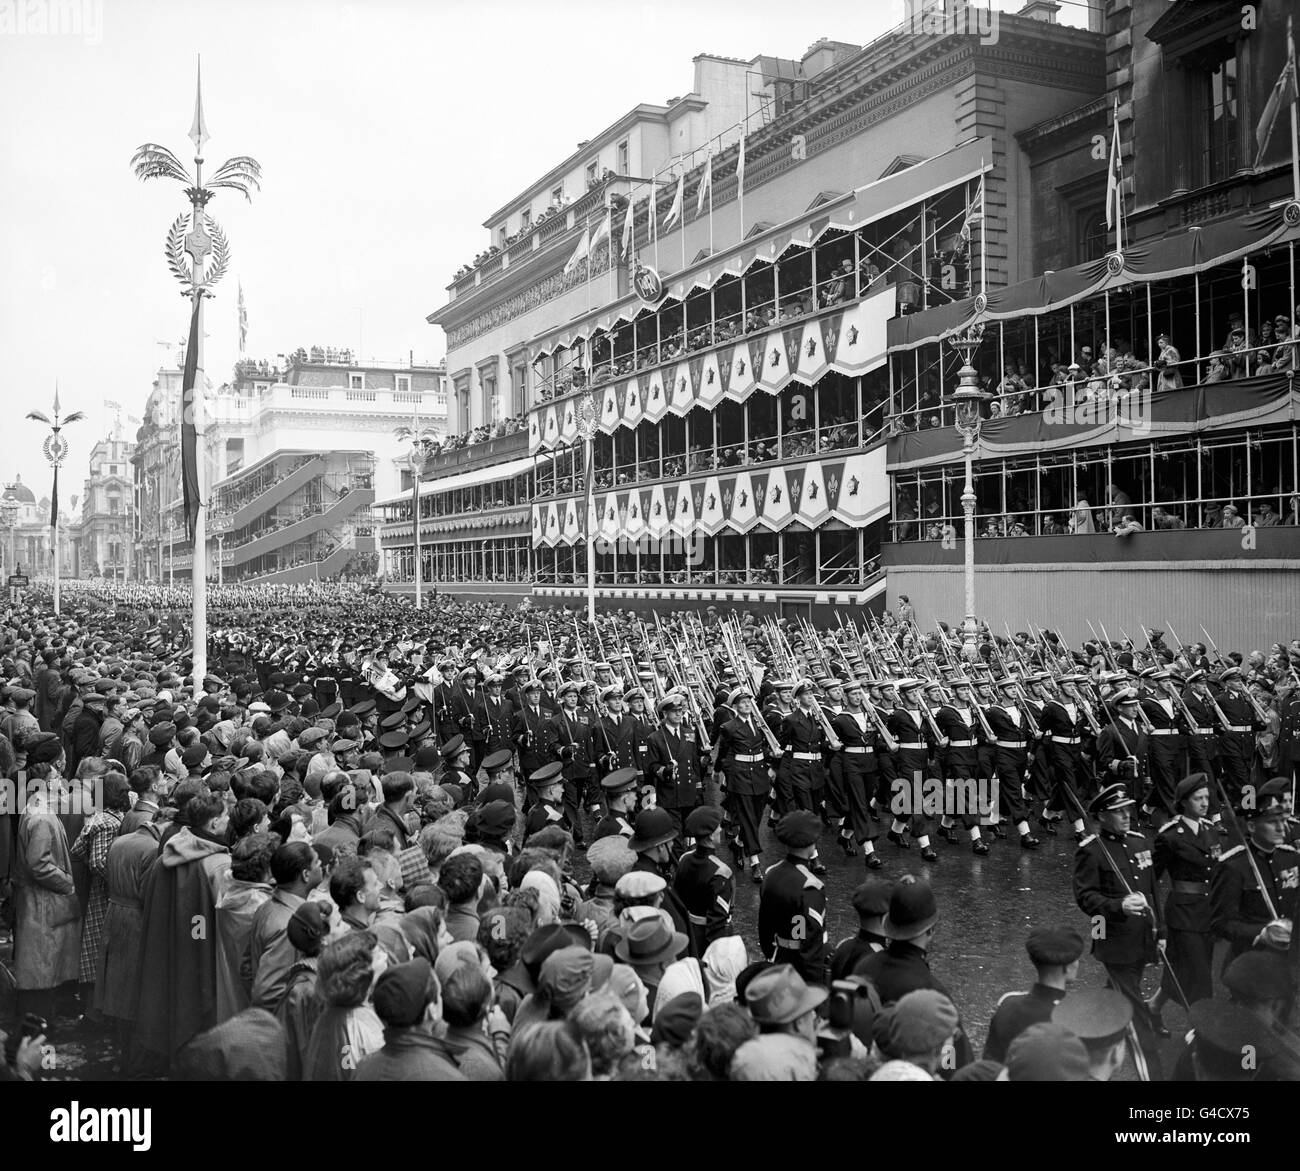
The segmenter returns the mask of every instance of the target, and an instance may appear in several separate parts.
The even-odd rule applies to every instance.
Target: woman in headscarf
[[[540,926],[558,922],[561,914],[561,897],[559,888],[552,877],[540,869],[529,870],[518,888],[522,891],[533,890],[537,893],[539,904],[535,925]]]
[[[424,958],[432,965],[436,965],[440,949],[453,941],[446,929],[444,913],[437,906],[420,906],[401,916],[400,927],[410,947],[411,959]]]
[[[692,957],[683,957],[667,966],[659,983],[655,998],[655,1006],[652,1012],[652,1022],[656,1020],[658,1007],[685,993],[693,993],[699,996],[701,1003],[707,1002],[709,993],[701,966],[700,961]]]
[[[749,962],[745,945],[740,936],[732,935],[721,937],[713,941],[706,950],[702,959],[702,964],[708,991],[707,1003],[709,1007],[736,1001],[736,978]]]

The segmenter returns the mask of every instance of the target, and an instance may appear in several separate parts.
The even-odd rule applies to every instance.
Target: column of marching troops
[[[402,663],[379,654],[361,675],[377,688],[353,706],[395,767],[422,746],[436,745],[446,780],[476,791],[481,770],[490,782],[519,776],[525,839],[552,824],[567,830],[580,847],[616,833],[630,840],[644,867],[666,877],[674,921],[700,948],[729,929],[735,873],[714,851],[727,843],[737,866],[761,886],[758,936],[765,959],[792,964],[809,982],[827,979],[825,868],[815,843],[829,828],[843,853],[879,870],[881,829],[892,847],[938,863],[937,838],[968,843],[977,856],[1001,836],[1032,852],[1046,836],[1070,829],[1077,839],[1074,897],[1092,923],[1093,950],[1115,988],[1133,1002],[1140,1040],[1165,1034],[1159,1010],[1171,998],[1188,1005],[1211,995],[1214,942],[1227,939],[1231,957],[1253,947],[1286,952],[1297,902],[1293,759],[1300,754],[1300,698],[1292,691],[1282,713],[1284,776],[1262,777],[1254,741],[1265,720],[1237,665],[1180,657],[1175,671],[1157,643],[1114,669],[1080,670],[1087,659],[1054,639],[1021,637],[991,660],[964,663],[947,641],[805,633],[778,653],[761,631],[711,646],[703,625],[694,656],[676,642],[623,657],[618,670],[582,655],[532,661],[520,648],[499,672],[449,658],[421,677],[400,678]],[[789,855],[764,871],[760,833],[765,819]],[[1142,972],[1157,960],[1165,967],[1160,992],[1149,1002],[1141,997]],[[1172,884],[1162,903],[1156,883],[1166,873]]]

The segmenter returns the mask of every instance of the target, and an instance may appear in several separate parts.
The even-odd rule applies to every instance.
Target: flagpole
[[[982,295],[986,295],[986,246],[987,220],[985,213],[985,182],[984,161],[981,157],[980,204],[980,236],[981,240],[980,249],[980,290]]]
[[[651,178],[649,205],[648,210],[650,225],[650,231],[653,243],[653,252],[655,269],[657,273],[659,268],[657,225],[657,171]]]
[[[1293,187],[1293,198],[1300,203],[1300,133],[1297,128],[1298,124],[1297,104],[1300,100],[1300,77],[1296,72],[1295,43],[1293,37],[1292,17],[1288,13],[1287,24],[1287,51],[1292,73],[1292,100],[1290,104],[1291,160]]]
[[[682,199],[678,217],[678,226],[680,233],[681,266],[679,271],[684,271],[686,266],[685,237],[685,208],[684,181],[685,167],[683,163],[683,170],[679,180],[679,189]]]
[[[739,241],[743,242],[745,237],[744,224],[744,211],[743,202],[744,194],[744,164],[745,140],[747,125],[747,114],[746,120],[742,122],[742,130],[739,155],[740,165],[738,181]]]
[[[710,258],[714,253],[713,235],[713,187],[711,171],[711,155],[710,153],[709,162],[709,250]]]

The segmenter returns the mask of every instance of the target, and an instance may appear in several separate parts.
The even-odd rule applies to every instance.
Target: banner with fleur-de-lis
[[[651,490],[647,518],[647,528],[651,537],[657,539],[663,537],[669,530],[670,522],[664,486],[657,485]]]
[[[691,483],[684,481],[675,486],[676,504],[672,520],[671,529],[678,536],[688,536],[695,528],[697,521],[697,515],[693,501],[693,492]]]
[[[748,532],[758,521],[758,509],[755,499],[755,491],[752,475],[748,472],[742,472],[734,478],[734,482],[731,486],[732,494],[728,520],[729,529],[742,533]]]
[[[678,363],[672,370],[671,377],[670,408],[675,415],[683,416],[689,412],[694,404],[690,363],[684,361]]]
[[[764,527],[773,530],[781,529],[790,523],[793,517],[786,467],[777,466],[769,473],[760,520]]]
[[[644,418],[656,422],[665,415],[668,409],[670,392],[675,368],[665,368],[651,373],[646,382],[643,408]]]
[[[799,520],[810,527],[814,527],[829,517],[831,509],[828,502],[821,461],[813,461],[804,466],[802,489],[798,494],[797,503],[797,516]]]

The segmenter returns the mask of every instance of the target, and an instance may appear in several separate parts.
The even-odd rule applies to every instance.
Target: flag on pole
[[[584,232],[574,252],[565,266],[564,271],[566,275],[576,269],[581,260],[590,254],[591,243],[588,228],[584,228]]]
[[[706,157],[706,167],[697,192],[697,216],[702,213],[706,199],[710,197],[711,189],[711,154]]]
[[[195,395],[202,392],[196,387],[199,344],[199,318],[201,298],[196,296],[193,304],[188,344],[186,348],[182,393],[181,452],[183,497],[186,524],[189,540],[194,541],[196,524],[201,506],[197,449],[197,433],[195,423]]]
[[[681,218],[683,209],[684,189],[684,172],[679,177],[677,188],[674,197],[664,221],[665,230],[672,229]]]
[[[1275,85],[1269,96],[1255,130],[1257,152],[1254,164],[1256,168],[1260,166],[1278,117],[1286,106],[1297,101],[1297,70],[1293,41],[1290,34],[1290,22],[1288,19],[1288,46],[1287,59]]]
[[[609,239],[611,234],[612,208],[607,207],[605,213],[597,229],[593,234],[590,241],[590,246],[593,251],[597,245],[601,240]]]
[[[961,239],[967,242],[971,240],[971,232],[972,226],[982,222],[984,218],[984,177],[981,173],[980,180],[960,231]]]
[[[621,252],[624,257],[628,256],[631,252],[633,240],[635,209],[635,202],[629,199],[623,224],[621,243]]]
[[[247,315],[241,280],[238,285],[238,313],[239,347],[240,354],[244,354],[246,347],[247,323]]]
[[[743,132],[739,142],[739,147],[736,172],[739,188],[743,193],[743,186],[745,167],[745,136]]]
[[[1106,210],[1106,228],[1116,228],[1116,250],[1122,252],[1122,165],[1119,123],[1119,104],[1116,98],[1114,105],[1114,125],[1112,143],[1108,166]]]

